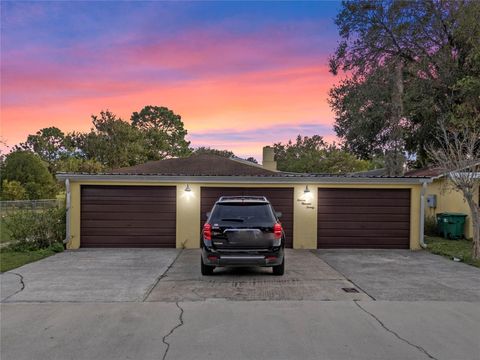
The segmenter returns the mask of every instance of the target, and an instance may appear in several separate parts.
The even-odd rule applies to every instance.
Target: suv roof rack
[[[245,201],[243,200],[248,200],[263,201],[268,202],[267,198],[264,196],[250,196],[246,195],[248,196],[221,196],[219,200],[218,201],[240,200]]]

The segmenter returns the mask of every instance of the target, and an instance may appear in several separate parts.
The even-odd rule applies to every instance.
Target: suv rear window
[[[240,224],[262,224],[276,222],[270,205],[265,203],[251,204],[237,203],[239,204],[231,203],[217,203],[214,209],[210,221],[213,223],[235,223]]]

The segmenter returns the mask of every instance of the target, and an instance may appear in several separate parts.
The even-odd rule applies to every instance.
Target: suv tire
[[[284,275],[285,267],[285,259],[283,259],[281,264],[276,266],[272,266],[273,274],[277,276],[281,276]]]
[[[201,274],[205,276],[212,275],[213,275],[213,271],[215,267],[213,266],[205,265],[202,258],[201,259]]]

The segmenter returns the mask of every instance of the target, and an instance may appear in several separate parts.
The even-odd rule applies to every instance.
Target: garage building
[[[61,173],[56,176],[67,183],[67,248],[72,249],[83,247],[162,247],[195,248],[200,245],[200,230],[215,201],[222,195],[252,195],[267,196],[276,211],[282,213],[281,221],[286,233],[287,247],[310,249],[319,248],[420,248],[421,238],[422,186],[431,180],[425,177],[390,177],[370,175],[299,174],[276,171],[272,148],[266,147],[264,151],[263,166],[236,158],[228,158],[212,155],[196,155],[185,158],[154,161],[132,167],[117,169],[109,173],[95,174]]]

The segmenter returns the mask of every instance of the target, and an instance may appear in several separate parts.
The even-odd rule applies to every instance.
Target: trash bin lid
[[[466,217],[467,215],[467,214],[451,212],[446,212],[444,213],[440,213],[436,215],[439,216],[461,216]]]

